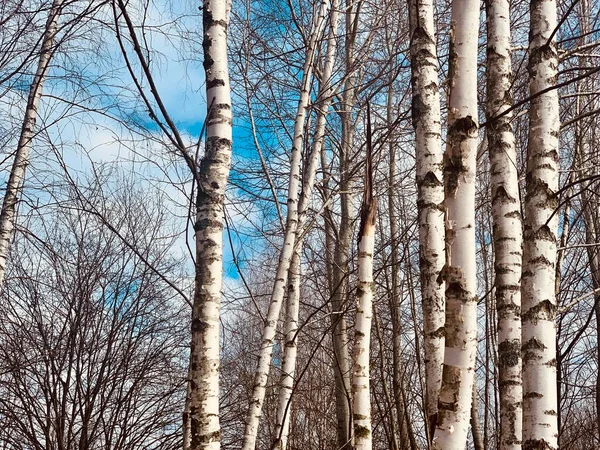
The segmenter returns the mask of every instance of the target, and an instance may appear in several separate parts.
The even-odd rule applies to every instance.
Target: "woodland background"
[[[0,449],[170,449],[182,446],[182,415],[186,397],[194,275],[193,204],[197,189],[187,164],[176,147],[184,146],[197,162],[203,153],[206,107],[202,50],[202,12],[197,2],[63,0],[41,100],[0,302]],[[293,388],[288,449],[338,449],[333,333],[341,332],[333,317],[343,317],[348,349],[353,346],[360,212],[366,156],[367,109],[372,123],[373,194],[378,200],[374,262],[375,291],[370,357],[373,448],[427,448],[422,313],[420,298],[414,131],[412,124],[408,5],[404,0],[348,1],[342,4],[331,77],[322,79],[328,42],[327,25],[317,37],[313,79],[308,83],[310,99],[303,136],[302,173],[306,173],[324,87],[333,91],[312,196],[307,206],[299,270],[301,274],[297,369]],[[311,33],[320,2],[300,0],[272,2],[234,0],[231,12],[228,47],[233,109],[233,159],[225,200],[224,279],[220,321],[220,408],[221,448],[240,447],[264,322],[283,238],[293,130]],[[589,262],[598,254],[600,217],[598,180],[600,7],[597,2],[559,0],[557,41],[560,108],[560,188],[557,195],[558,257],[556,266],[558,410],[560,449],[590,450],[600,448],[600,377],[599,373],[600,277]],[[477,161],[476,222],[478,351],[469,448],[499,449],[499,388],[490,173],[485,126],[480,127]],[[0,175],[7,182],[42,44],[42,38],[53,3],[47,0],[3,0],[0,5]],[[520,187],[523,193],[528,139],[528,61],[529,3],[515,0],[511,3],[513,120]],[[270,448],[276,437],[278,387],[285,345],[283,314],[277,329],[257,448]],[[442,122],[446,123],[451,2],[434,1]],[[482,4],[478,66],[479,124],[485,124],[486,19]],[[349,149],[340,144],[349,131],[355,142]]]

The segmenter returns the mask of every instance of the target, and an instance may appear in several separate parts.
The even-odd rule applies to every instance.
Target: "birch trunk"
[[[207,102],[207,128],[205,152],[200,165],[196,209],[195,238],[196,250],[195,287],[192,314],[192,336],[190,362],[190,403],[189,416],[190,420],[189,443],[190,450],[219,450],[221,434],[219,419],[220,309],[222,278],[222,250],[223,206],[231,159],[232,141],[232,116],[227,51],[227,37],[231,3],[226,0],[206,0],[203,9],[204,40],[203,44]]]
[[[309,162],[306,172],[298,208],[299,212],[296,248],[289,271],[289,279],[285,330],[286,338],[281,379],[279,383],[279,393],[276,420],[274,450],[286,450],[291,410],[291,398],[293,390],[298,340],[297,332],[298,328],[300,277],[300,255],[302,251],[303,238],[300,234],[305,221],[306,214],[314,185],[318,160],[322,153],[326,124],[327,115],[333,98],[334,90],[331,79],[337,46],[337,31],[339,23],[339,0],[333,0],[331,8],[327,48],[319,93],[320,98],[316,128]]]
[[[295,374],[297,350],[298,343],[297,339],[299,311],[301,268],[300,263],[301,243],[298,244],[298,250],[294,253],[289,270],[288,279],[288,286],[285,329],[285,344],[284,355],[282,365],[282,373],[279,385],[279,393],[275,432],[276,439],[272,448],[276,450],[286,450],[288,436],[291,412],[291,398]]]
[[[333,83],[332,76],[337,48],[338,29],[340,18],[340,13],[339,8],[340,0],[332,0],[329,18],[330,25],[327,40],[327,46],[323,70],[320,77],[320,86],[317,98],[317,119],[313,139],[313,145],[310,154],[309,161],[305,170],[302,186],[302,191],[299,202],[299,221],[298,228],[299,234],[304,231],[303,227],[305,224],[309,203],[311,199],[319,160],[322,152],[326,128],[328,111],[332,103],[335,92],[335,87]]]
[[[475,211],[475,177],[478,129],[477,120],[477,57],[479,6],[478,0],[454,0],[452,6],[452,17],[450,39],[449,103],[447,148],[444,157],[444,177],[446,216],[446,264],[443,273],[446,284],[445,347],[442,383],[439,399],[438,420],[433,441],[433,449],[465,449],[469,424],[474,377],[477,342],[477,313],[475,235],[474,221]]]
[[[331,295],[332,309],[331,319],[333,358],[332,365],[335,383],[335,389],[338,449],[341,449],[350,444],[349,426],[350,422],[350,398],[351,394],[347,345],[346,323],[343,310],[347,288],[347,258],[343,259],[346,265],[342,266],[338,263],[348,252],[351,229],[349,225],[349,220],[344,220],[347,216],[349,208],[345,205],[343,189],[341,187],[341,221],[338,233],[336,232],[331,208],[328,203],[325,207],[325,219],[324,224],[326,239],[326,261],[329,291]],[[324,150],[321,157],[324,176],[322,188],[325,198],[330,198],[332,194],[329,185],[330,174],[328,173],[326,156]],[[340,181],[340,186],[346,183],[343,177]],[[345,165],[340,161],[341,167]],[[342,162],[342,155],[339,156]]]
[[[495,256],[495,288],[498,319],[498,342],[500,409],[500,450],[520,450],[522,433],[521,328],[521,308],[522,226],[515,140],[511,122],[513,114],[509,113],[498,119],[491,121],[486,131],[487,135],[491,170],[493,233]],[[487,0],[487,96],[486,115],[488,121],[512,107],[511,84],[512,77],[509,0]]]
[[[473,393],[471,409],[471,431],[473,439],[473,445],[475,450],[485,450],[484,439],[480,424],[479,423],[479,415],[478,417],[479,410],[477,394],[476,384],[474,381],[473,386]]]
[[[444,344],[445,301],[444,286],[439,275],[445,263],[444,220],[443,156],[441,137],[440,102],[438,85],[437,54],[433,16],[433,3],[429,0],[409,0],[411,39],[410,47],[411,57],[413,106],[412,111],[416,138],[415,147],[417,166],[416,176],[418,189],[419,233],[419,245],[425,356],[426,389],[425,396],[427,421],[429,422],[428,439],[430,441],[437,421],[438,397],[441,386]]]
[[[349,158],[344,151],[341,157],[343,174],[340,182],[341,198],[341,218],[339,230],[335,244],[334,257],[332,295],[332,321],[333,367],[335,383],[336,412],[338,445],[338,449],[343,449],[350,444],[351,440],[352,419],[351,414],[351,384],[350,361],[346,319],[345,317],[348,287],[349,261],[348,257],[352,235],[352,227],[350,219],[353,209],[352,204],[351,183],[348,171],[349,167]]]
[[[344,230],[351,230],[349,226],[349,220],[344,220],[349,208],[345,206],[343,189],[341,194],[342,202],[342,215],[341,225],[337,234],[334,228],[333,212],[328,204],[325,208],[326,219],[324,224],[326,239],[326,261],[328,277],[329,290],[331,294],[332,312],[331,316],[333,359],[332,363],[335,383],[337,448],[342,449],[349,445],[351,441],[350,430],[350,401],[351,389],[350,385],[348,353],[347,346],[347,330],[343,307],[347,290],[347,258],[343,259],[346,263],[344,267],[338,263],[349,250],[345,243],[350,241],[349,233]],[[329,185],[330,176],[326,168],[326,157],[322,151],[322,165],[324,169],[323,191],[325,198],[330,198],[331,192]]]
[[[372,450],[371,410],[370,397],[370,342],[372,315],[372,304],[374,296],[373,265],[373,258],[375,238],[376,210],[376,201],[373,197],[370,132],[370,121],[368,117],[367,140],[368,150],[364,194],[361,211],[361,222],[358,245],[358,273],[357,308],[355,322],[355,336],[353,354],[353,364],[354,368],[352,382],[353,408],[353,433],[355,450]]]
[[[298,198],[302,149],[306,115],[310,97],[310,89],[314,67],[313,63],[317,42],[322,33],[329,1],[322,0],[318,13],[318,17],[314,19],[302,75],[301,89],[294,127],[288,194],[285,233],[276,271],[275,279],[261,340],[261,345],[258,362],[254,377],[253,390],[248,411],[246,418],[243,442],[242,446],[243,450],[254,450],[256,442],[270,367],[277,324],[279,319],[288,273],[296,242],[296,233],[298,226]]]
[[[553,450],[558,448],[556,372],[556,340],[555,317],[556,312],[555,279],[557,216],[554,212],[557,206],[559,117],[558,91],[552,90],[533,99],[530,106],[530,123],[526,185],[522,287],[523,304],[522,313],[523,400],[523,450]],[[555,85],[557,80],[557,51],[552,37],[557,23],[556,0],[533,0],[530,7],[530,35],[529,54],[530,94],[535,95],[545,89]]]
[[[14,160],[7,184],[0,215],[0,290],[3,286],[6,269],[6,265],[16,225],[17,205],[19,201],[27,167],[29,163],[30,153],[35,131],[35,127],[38,115],[38,110],[49,65],[52,57],[54,44],[57,31],[57,25],[63,3],[63,0],[54,0],[50,9],[45,26],[36,72],[30,87],[23,121]]]

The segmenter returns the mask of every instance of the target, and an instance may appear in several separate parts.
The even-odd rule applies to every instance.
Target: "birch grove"
[[[600,1],[414,0],[298,0],[279,2],[208,0],[198,3],[161,0],[3,0],[0,5],[0,182],[4,188],[0,224],[0,444],[2,450],[338,449],[409,450],[597,450],[600,446],[600,345],[599,171],[600,55]]]

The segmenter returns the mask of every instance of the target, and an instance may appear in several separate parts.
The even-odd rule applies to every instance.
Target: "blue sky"
[[[122,55],[114,34],[107,30],[98,30],[91,22],[89,28],[80,30],[79,36],[63,44],[70,51],[57,54],[49,72],[40,109],[40,124],[52,123],[70,107],[57,98],[64,98],[89,108],[100,109],[105,113],[119,119],[133,119],[161,140],[159,130],[140,103],[130,76],[124,67]],[[169,113],[186,140],[191,144],[197,142],[203,125],[206,111],[201,43],[202,19],[197,2],[189,1],[175,2],[160,0],[149,4],[145,36],[151,48],[151,66],[158,91]],[[85,112],[76,107],[77,113],[61,119],[48,129],[50,140],[63,143],[65,161],[76,174],[91,170],[91,163],[129,165],[135,161],[135,171],[143,167],[144,176],[157,178],[164,175],[151,164],[140,164],[144,157],[158,164],[155,156],[167,151],[155,142],[133,142],[137,137],[116,121],[101,114]],[[234,126],[234,157],[254,158],[247,126]],[[29,77],[25,77],[8,96],[13,100],[3,102],[0,109],[12,108],[11,115],[18,118],[25,99]],[[239,278],[234,266],[228,236],[224,234],[224,265],[227,277],[233,282]],[[184,215],[185,198],[175,189],[165,183],[160,186],[175,200],[173,209],[178,215]],[[231,219],[239,226],[246,219],[230,210]],[[131,9],[132,19],[140,23],[139,12]],[[185,238],[182,234],[179,251],[186,252]],[[241,245],[239,237],[231,233],[235,248]],[[135,62],[135,55],[131,47],[126,47],[129,58]],[[111,23],[111,11],[104,11],[106,22]],[[167,174],[181,180],[182,172]],[[82,156],[83,152],[89,153],[89,159]],[[173,171],[176,164],[166,168]],[[135,73],[140,73],[139,67],[135,67]],[[181,229],[186,228],[183,219]]]

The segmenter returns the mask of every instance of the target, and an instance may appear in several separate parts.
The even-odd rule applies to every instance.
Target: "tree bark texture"
[[[527,160],[522,287],[523,305],[522,314],[523,400],[523,450],[554,450],[558,448],[556,372],[556,337],[555,320],[556,308],[555,285],[555,267],[557,252],[557,216],[554,212],[557,207],[558,169],[559,104],[557,90],[551,90],[532,99],[530,107],[530,127]],[[530,94],[534,95],[556,84],[558,59],[553,35],[557,22],[556,0],[533,0],[530,6],[530,33],[529,56]]]
[[[445,263],[444,218],[443,154],[441,137],[440,104],[438,81],[438,66],[433,15],[433,3],[429,0],[409,0],[411,39],[410,47],[412,75],[412,111],[416,140],[417,177],[418,195],[417,203],[419,218],[419,246],[424,336],[426,385],[426,412],[430,426],[428,437],[430,441],[437,420],[438,396],[441,387],[444,346],[445,303],[444,284],[440,274]]]
[[[477,340],[477,314],[475,236],[475,178],[478,128],[477,120],[477,58],[479,3],[475,0],[453,0],[450,38],[449,101],[447,146],[444,158],[444,178],[446,217],[446,265],[443,270],[446,299],[444,363],[438,409],[438,419],[433,441],[433,449],[457,450],[465,448],[470,418]]]
[[[206,136],[205,152],[199,167],[196,206],[195,239],[196,248],[195,289],[192,309],[189,414],[190,421],[189,450],[219,450],[221,434],[219,421],[220,309],[222,278],[222,242],[224,197],[231,161],[232,139],[232,114],[227,52],[227,37],[231,3],[227,0],[206,0],[203,9],[203,20],[204,34],[203,43],[207,101]]]
[[[510,5],[508,0],[487,0],[487,95],[486,116],[489,123],[487,130],[491,177],[493,229],[495,257],[495,291],[498,320],[498,342],[500,409],[500,450],[520,450],[522,433],[521,289],[522,251],[522,223],[515,139],[511,123],[512,119],[511,112],[497,119],[493,117],[512,107],[511,85],[512,75],[511,58]]]
[[[355,335],[353,353],[353,371],[352,384],[353,406],[353,433],[355,450],[372,450],[371,408],[370,397],[370,342],[374,292],[373,267],[373,258],[375,238],[376,212],[376,201],[373,196],[371,157],[370,118],[368,118],[367,139],[367,146],[368,150],[364,193],[361,211],[361,221],[358,245],[358,272],[357,305],[355,324]]]

